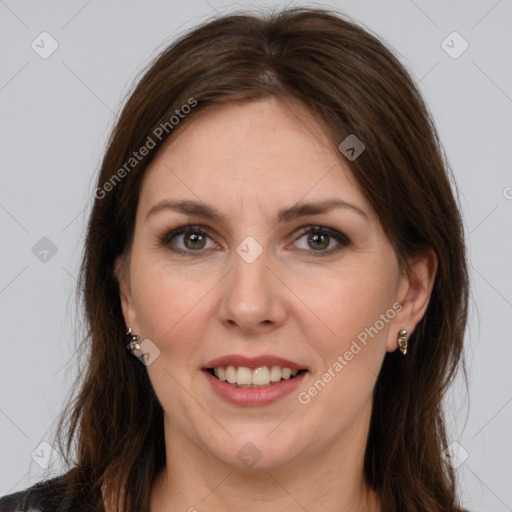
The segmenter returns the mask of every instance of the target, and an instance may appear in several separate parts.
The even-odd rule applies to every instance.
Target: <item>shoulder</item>
[[[49,480],[40,482],[33,486],[25,490],[0,498],[0,512],[104,512],[103,508],[92,507],[80,496],[78,492],[69,491],[66,485],[65,475]]]

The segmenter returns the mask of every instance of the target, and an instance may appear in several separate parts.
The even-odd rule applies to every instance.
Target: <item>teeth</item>
[[[252,384],[257,385],[265,385],[269,383],[270,381],[270,373],[268,367],[264,366],[264,367],[257,368],[253,370],[252,375]]]
[[[252,381],[252,370],[246,367],[239,367],[237,372],[237,376],[236,381],[239,386],[250,385],[251,385]]]
[[[270,379],[272,382],[276,382],[280,380],[281,380],[281,368],[278,366],[272,366],[270,374]]]
[[[237,376],[237,372],[235,367],[231,365],[231,366],[226,367],[226,378],[227,382],[232,383],[230,384],[236,383]]]
[[[279,366],[264,366],[253,369],[246,367],[229,365],[226,367],[221,366],[213,369],[215,376],[222,381],[226,381],[239,387],[263,387],[278,382],[282,379],[287,380],[297,375],[300,370],[287,368],[282,368]]]
[[[283,368],[282,371],[282,378],[285,379],[289,379],[291,375],[291,369],[289,368]]]

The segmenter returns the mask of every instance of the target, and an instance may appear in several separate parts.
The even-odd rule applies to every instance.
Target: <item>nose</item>
[[[221,320],[229,329],[237,328],[245,334],[256,335],[258,331],[268,332],[283,324],[286,316],[285,298],[286,288],[274,268],[270,268],[272,265],[264,250],[255,260],[245,259],[237,253],[233,253],[233,267],[223,281],[222,295],[218,312]]]

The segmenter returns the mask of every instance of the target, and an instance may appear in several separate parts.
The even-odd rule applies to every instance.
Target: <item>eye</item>
[[[302,234],[297,240],[305,238],[306,247],[300,247],[300,249],[306,250],[313,256],[321,256],[339,251],[344,247],[350,244],[350,240],[342,233],[336,230],[330,228],[319,226],[308,226]]]
[[[217,246],[211,239],[208,233],[203,229],[197,226],[190,225],[186,225],[173,230],[164,235],[161,240],[161,244],[165,246],[173,245],[172,250],[181,254],[200,251],[203,249],[213,248]],[[214,245],[206,246],[209,239]],[[176,238],[177,242],[174,241]]]
[[[208,232],[203,227],[192,225],[185,225],[166,233],[160,240],[161,245],[166,246],[171,246],[171,250],[177,253],[184,254],[189,254],[193,252],[201,253],[203,249],[208,249],[217,248],[218,246],[211,238]],[[322,256],[336,252],[350,244],[350,240],[342,233],[331,228],[320,226],[308,226],[303,228],[301,233],[294,245],[296,245],[298,240],[305,238],[306,247],[299,247],[300,250],[304,250],[313,256]],[[208,241],[210,241],[210,246],[208,247]]]

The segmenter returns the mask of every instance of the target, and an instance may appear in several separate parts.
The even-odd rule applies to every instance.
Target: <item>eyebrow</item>
[[[306,216],[323,214],[337,208],[348,209],[355,212],[369,221],[369,215],[358,207],[341,199],[335,198],[316,202],[300,203],[288,208],[280,209],[276,217],[277,222],[288,222]],[[162,200],[155,204],[147,213],[146,219],[160,211],[169,209],[176,212],[201,217],[207,219],[215,220],[221,223],[225,223],[224,219],[221,213],[212,206],[207,204],[189,200],[174,201],[168,200]]]

